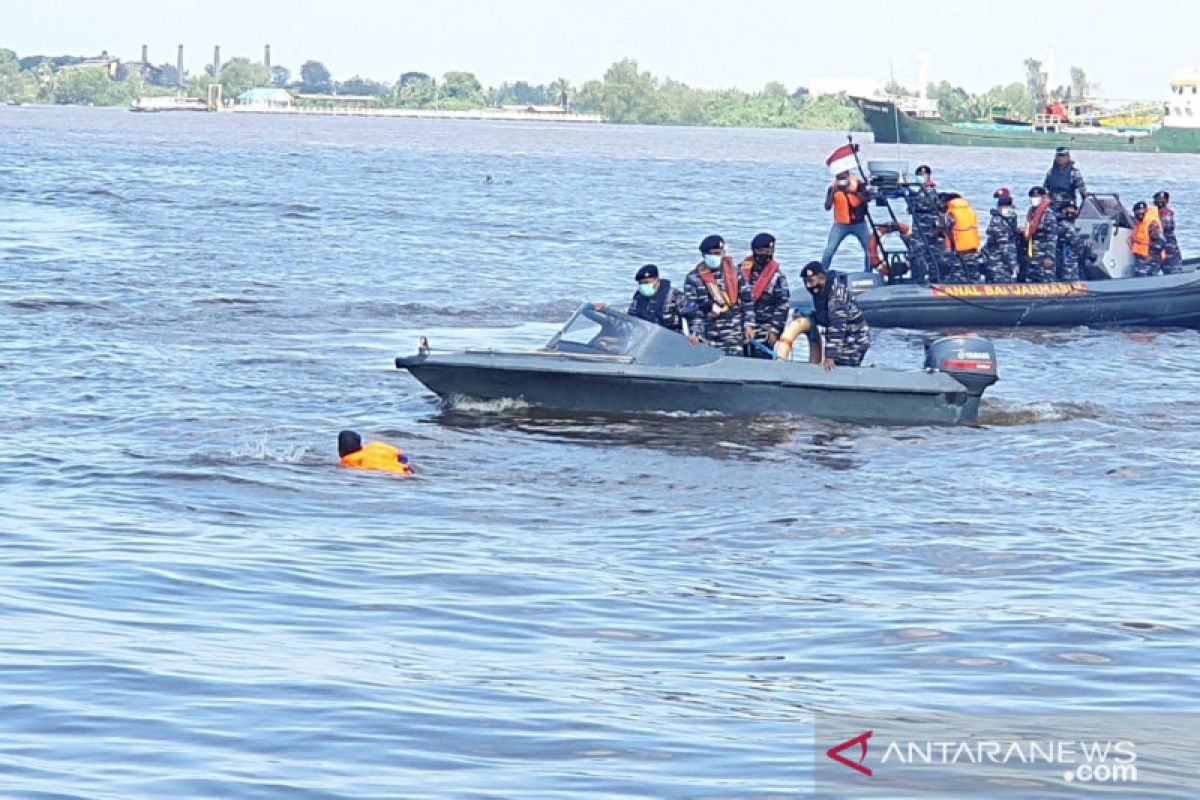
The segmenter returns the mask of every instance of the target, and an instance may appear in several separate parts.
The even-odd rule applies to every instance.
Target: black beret
[[[1030,188],[1028,194],[1031,197],[1038,196],[1042,196],[1046,195],[1046,189],[1042,186],[1038,185]]]
[[[766,232],[758,233],[752,240],[751,245],[752,250],[771,246],[775,244],[776,240],[774,236]]]
[[[711,235],[704,238],[700,244],[699,249],[702,254],[712,250],[724,247],[725,241],[720,235]]]
[[[1070,155],[1071,153],[1070,149],[1065,146],[1060,146],[1056,148],[1055,153],[1056,156],[1061,155]]]
[[[634,279],[639,282],[651,278],[657,279],[659,276],[659,272],[657,266],[653,264],[648,264],[641,267],[637,272]]]

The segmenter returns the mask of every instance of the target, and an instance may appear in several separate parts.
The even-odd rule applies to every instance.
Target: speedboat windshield
[[[626,356],[655,331],[656,327],[650,323],[609,309],[601,310],[590,304],[583,304],[558,333],[549,342],[546,349],[567,353]]]

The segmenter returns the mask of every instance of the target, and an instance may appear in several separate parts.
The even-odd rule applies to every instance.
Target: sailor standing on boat
[[[967,283],[981,280],[983,269],[983,260],[979,252],[980,240],[977,215],[966,198],[954,192],[946,192],[939,195],[946,245],[943,281],[953,283]]]
[[[945,246],[945,234],[939,194],[929,166],[923,164],[916,167],[915,174],[920,186],[911,192],[908,199],[910,212],[913,222],[913,245],[914,277],[926,276],[931,284],[942,279],[941,264]]]
[[[1135,259],[1133,273],[1135,277],[1145,277],[1159,274],[1162,268],[1162,257],[1166,243],[1158,215],[1150,210],[1144,201],[1135,202],[1132,210],[1136,224],[1131,239],[1131,249]]]
[[[1059,215],[1058,253],[1057,278],[1063,281],[1075,281],[1080,279],[1081,264],[1085,261],[1083,238],[1076,227],[1078,210],[1073,201],[1067,201],[1062,205]]]
[[[787,323],[790,306],[790,292],[787,280],[774,257],[776,239],[772,234],[764,232],[756,235],[751,242],[751,254],[742,261],[741,270],[750,286],[756,321],[756,340],[764,346],[748,345],[747,356],[754,358],[774,358],[773,349]]]
[[[1002,187],[996,190],[993,195],[996,200],[996,207],[991,209],[984,250],[984,267],[987,283],[1004,284],[1012,283],[1019,269],[1018,243],[1020,242],[1020,234],[1017,222],[1017,213],[1010,190]]]
[[[1032,204],[1027,214],[1028,224],[1025,233],[1028,261],[1026,276],[1026,281],[1030,283],[1048,283],[1056,281],[1057,249],[1058,245],[1059,227],[1058,215],[1052,206],[1051,198],[1043,186],[1034,186],[1028,191]]]
[[[1075,202],[1078,194],[1077,208],[1081,206],[1087,195],[1084,178],[1072,159],[1069,148],[1062,146],[1056,148],[1054,161],[1044,180],[1043,186],[1049,192],[1054,211],[1058,212],[1066,201]]]
[[[865,271],[871,270],[869,240],[871,233],[866,217],[869,198],[866,183],[845,170],[836,174],[835,179],[828,187],[824,207],[826,211],[833,210],[834,220],[828,236],[826,248],[820,260],[827,269],[845,237],[856,236],[863,250]]]
[[[832,280],[821,263],[814,261],[806,265],[801,272],[802,281],[812,296],[814,308],[812,318],[815,328],[823,329],[824,337],[823,350],[818,350],[814,361],[823,364],[826,370],[832,370],[837,366],[859,367],[870,345],[870,332],[865,319],[846,282],[841,280]]]
[[[725,253],[725,243],[723,237],[712,235],[705,238],[700,245],[702,259],[686,277],[684,287],[686,306],[685,314],[690,328],[689,341],[694,344],[703,340],[731,355],[744,355],[744,345],[754,339],[756,318],[750,285],[744,274]]]
[[[1162,263],[1162,270],[1164,274],[1172,274],[1182,272],[1182,257],[1176,235],[1175,216],[1174,211],[1169,207],[1170,195],[1166,190],[1159,190],[1153,197],[1153,201],[1158,211],[1162,233],[1165,240]]]

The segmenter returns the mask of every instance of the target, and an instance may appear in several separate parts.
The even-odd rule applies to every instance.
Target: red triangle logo
[[[861,734],[833,747],[825,752],[828,757],[867,776],[872,776],[873,772],[870,768],[862,765],[868,753],[868,741],[874,732],[869,730]],[[862,749],[857,761],[852,761],[842,755],[841,752],[856,745]]]

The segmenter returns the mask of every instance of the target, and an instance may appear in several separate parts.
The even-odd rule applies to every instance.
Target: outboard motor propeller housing
[[[990,340],[974,334],[938,338],[926,344],[925,368],[947,373],[965,387],[971,395],[978,396],[998,380],[996,355],[994,347]]]

